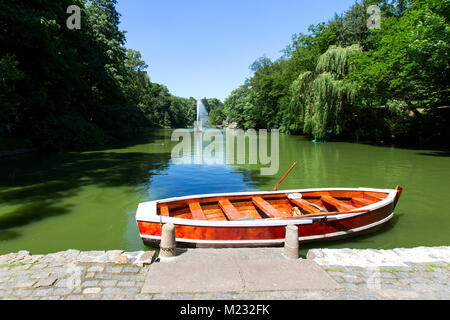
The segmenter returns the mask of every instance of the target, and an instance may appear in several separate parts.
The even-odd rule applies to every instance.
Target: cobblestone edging
[[[154,252],[95,251],[83,252],[72,250],[46,255],[31,255],[26,251],[0,256],[0,299],[96,299],[222,299],[226,300],[239,299],[245,300],[262,299],[416,299],[450,299],[450,288],[449,284],[450,274],[450,247],[387,250],[352,250],[348,249],[330,250],[310,250],[307,258],[317,262],[340,285],[341,289],[325,291],[286,291],[206,293],[178,294],[141,294],[146,275],[155,257]]]
[[[0,299],[48,299],[52,300],[67,299],[111,299],[118,295],[123,299],[136,298],[141,291],[149,265],[154,261],[155,252],[150,251],[126,252],[120,250],[106,251],[93,251],[81,252],[77,250],[69,250],[47,255],[31,255],[27,250],[0,256]]]
[[[375,250],[367,249],[363,250],[349,249],[315,249],[308,252],[307,258],[313,260],[328,272],[345,290],[339,292],[349,298],[364,299],[450,299],[450,247],[417,247],[419,248],[384,250]]]

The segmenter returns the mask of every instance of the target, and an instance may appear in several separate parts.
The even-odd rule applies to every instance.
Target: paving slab
[[[282,248],[267,248],[253,249],[202,249],[188,250],[172,260],[166,260],[152,264],[148,273],[142,290],[142,294],[161,293],[179,293],[188,292],[192,293],[213,292],[217,293],[230,292],[280,291],[297,290],[333,290],[341,287],[329,274],[313,261],[305,260],[290,260],[282,257]]]
[[[277,259],[278,260],[250,260],[237,262],[243,279],[245,283],[245,287],[246,291],[254,292],[265,291],[278,291],[301,290],[332,290],[341,288],[341,286],[323,269],[315,262],[306,260],[297,260],[297,261]]]
[[[205,261],[177,260],[172,262],[154,263],[151,267],[147,275],[142,291],[143,294],[154,293],[175,293],[192,292],[196,293],[201,292],[235,292],[243,290],[243,284],[239,274],[239,269],[237,265],[234,261],[222,261],[220,265],[209,263],[205,263]]]

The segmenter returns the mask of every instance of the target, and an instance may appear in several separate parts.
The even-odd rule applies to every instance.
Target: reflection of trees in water
[[[143,145],[143,152],[120,152],[124,150],[78,153],[36,153],[2,160],[0,175],[0,202],[4,205],[20,206],[16,209],[0,215],[0,231],[26,224],[49,217],[70,213],[70,206],[60,203],[66,199],[77,195],[83,187],[94,186],[101,188],[116,187],[135,187],[141,185],[148,185],[154,173],[166,169],[170,159],[170,134],[168,141],[165,137],[151,144]]]
[[[295,136],[280,134],[279,145],[279,170],[277,174],[268,176],[261,175],[261,167],[270,167],[270,164],[264,164],[260,163],[259,144],[256,150],[257,154],[257,164],[251,164],[249,152],[250,148],[248,138],[246,138],[246,146],[245,163],[242,164],[238,163],[238,145],[236,139],[234,145],[234,158],[230,159],[226,151],[226,139],[224,134],[223,142],[224,154],[224,162],[231,159],[233,163],[228,165],[237,171],[242,173],[244,182],[256,189],[263,190],[271,190],[274,186],[295,161],[299,163],[280,187],[282,189],[293,188],[343,187],[349,185],[348,176],[342,174],[341,169],[347,172],[351,171],[352,162],[348,162],[348,157],[345,156],[346,149],[331,143],[314,143],[308,138],[301,136]],[[258,143],[265,143],[267,146],[267,153],[269,157],[273,157],[271,152],[277,148],[272,148],[270,134],[266,138],[260,141],[258,136]],[[205,148],[205,141],[202,146]]]
[[[324,161],[324,153],[323,149],[321,145],[310,142],[311,146],[306,147],[306,145],[301,148],[299,148],[298,153],[301,159],[301,172],[303,173],[301,181],[302,187],[325,187],[324,182],[326,182],[327,166],[327,161]]]
[[[279,147],[279,170],[277,174],[270,176],[262,176],[260,173],[260,167],[269,165],[248,165],[250,164],[232,166],[247,171],[246,176],[253,182],[255,186],[262,190],[271,190],[292,165],[296,161],[298,164],[281,185],[280,190],[287,189],[329,187],[330,182],[334,184],[345,183],[345,177],[339,176],[339,169],[333,166],[341,161],[341,151],[335,148],[330,144],[320,144],[311,142],[308,138],[300,136],[293,136],[280,134]],[[272,149],[270,139],[267,139],[268,149],[268,154],[271,154]]]
[[[278,161],[281,167],[281,150],[272,146],[272,137],[269,130],[266,136],[261,136],[257,130],[255,137],[245,137],[245,155],[241,156],[238,154],[239,148],[238,138],[235,139],[234,144],[233,158],[227,154],[227,160],[233,162],[230,166],[236,170],[239,170],[243,175],[244,181],[254,188],[260,190],[271,190],[276,182],[281,170],[276,175],[265,175],[261,174],[261,168],[270,168],[274,161]],[[278,156],[278,160],[274,158]],[[277,154],[272,154],[273,151]],[[281,135],[280,136],[280,143],[281,141]],[[277,153],[276,150],[280,150]]]

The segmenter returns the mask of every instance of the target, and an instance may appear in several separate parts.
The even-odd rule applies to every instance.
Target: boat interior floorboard
[[[321,193],[314,191],[308,193],[300,194],[297,198],[295,194],[273,194],[262,196],[258,195],[250,196],[217,197],[192,199],[177,201],[170,203],[164,203],[158,204],[158,214],[162,216],[173,217],[184,219],[205,220],[215,221],[251,219],[284,218],[288,218],[303,215],[335,214],[341,212],[349,211],[367,206],[380,201],[387,197],[387,194],[382,193],[357,191],[353,192],[343,191],[333,191]]]
[[[256,207],[257,207],[265,213],[270,216],[276,218],[280,218],[290,216],[290,215],[279,210],[275,208],[268,202],[261,197],[254,197],[253,196],[252,201]]]
[[[203,211],[199,202],[192,202],[188,204],[191,211],[192,215],[195,220],[207,220],[207,219]]]
[[[235,220],[242,219],[246,218],[246,216],[240,213],[242,212],[238,211],[228,199],[223,199],[225,200],[219,200],[219,206],[223,211],[223,212],[228,219],[231,220]]]
[[[355,209],[355,207],[337,199],[333,197],[327,195],[323,195],[321,198],[322,202],[324,202],[335,207],[338,211],[342,210],[344,211],[348,211],[354,209]]]
[[[298,206],[301,211],[306,214],[312,214],[321,212],[321,210],[311,205],[312,204],[304,199],[291,199],[291,202],[297,206]]]

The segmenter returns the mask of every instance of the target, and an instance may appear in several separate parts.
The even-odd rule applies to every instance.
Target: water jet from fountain
[[[207,111],[201,99],[197,101],[197,117],[195,122],[194,123],[194,132],[202,132],[203,130],[203,125],[207,123],[208,117]]]

